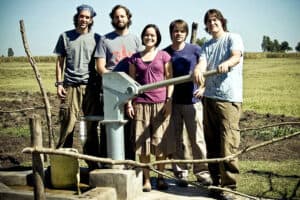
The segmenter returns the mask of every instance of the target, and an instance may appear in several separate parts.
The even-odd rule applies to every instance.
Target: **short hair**
[[[181,19],[177,19],[177,20],[172,21],[169,26],[169,32],[171,40],[172,40],[172,33],[176,25],[178,25],[182,27],[185,31],[187,33],[186,36],[186,38],[189,33],[189,28],[187,22],[185,22],[185,21]]]
[[[109,15],[111,19],[111,23],[114,27],[113,21],[114,15],[116,11],[117,10],[121,8],[125,10],[128,20],[128,28],[132,23],[131,19],[132,15],[129,9],[126,7],[122,5],[117,5],[114,7],[113,8]]]
[[[224,31],[228,31],[227,26],[227,19],[223,17],[222,13],[219,10],[215,9],[211,9],[207,11],[204,18],[204,24],[206,25],[207,23],[210,15],[214,15],[217,19],[221,21],[222,25]],[[206,26],[205,30],[209,33],[207,26]]]
[[[141,36],[142,44],[145,45],[143,39],[143,38],[147,29],[150,28],[154,28],[154,29],[156,33],[157,39],[157,43],[156,41],[155,47],[158,47],[161,42],[161,34],[159,28],[154,24],[149,24],[145,26],[141,34]]]

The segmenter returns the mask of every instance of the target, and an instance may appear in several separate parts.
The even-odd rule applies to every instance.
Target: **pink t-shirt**
[[[134,64],[136,68],[136,76],[135,80],[140,84],[143,85],[160,81],[165,80],[165,64],[170,61],[171,57],[170,56],[167,52],[163,51],[158,51],[154,59],[150,62],[144,62],[141,58],[141,57],[140,53],[136,53],[131,57],[129,62],[130,64]],[[165,102],[166,98],[166,87],[162,87],[160,88],[154,89],[146,91],[145,92],[134,99],[135,102],[144,103],[158,103]]]

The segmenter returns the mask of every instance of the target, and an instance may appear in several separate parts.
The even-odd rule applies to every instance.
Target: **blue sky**
[[[246,52],[257,52],[261,51],[260,45],[262,41],[263,35],[269,36],[272,40],[276,39],[280,42],[287,41],[293,49],[300,40],[300,0],[179,0],[85,0],[53,0],[49,1],[45,0],[1,0],[0,15],[0,55],[7,55],[7,48],[13,48],[16,56],[25,56],[19,26],[19,20],[23,18],[25,25],[27,37],[32,55],[36,56],[43,55],[53,55],[53,49],[60,33],[73,28],[73,23],[72,18],[76,11],[77,6],[84,3],[93,6],[97,13],[92,31],[102,34],[112,31],[109,14],[113,6],[120,4],[127,6],[131,11],[133,15],[133,23],[130,28],[133,33],[139,35],[146,24],[153,23],[158,25],[162,34],[162,44],[158,47],[163,48],[171,43],[168,31],[169,24],[172,20],[181,18],[188,22],[191,28],[192,22],[198,22],[198,38],[209,37],[204,31],[203,18],[206,11],[211,8],[216,8],[222,11],[228,22],[228,27],[231,32],[236,32],[242,35]]]

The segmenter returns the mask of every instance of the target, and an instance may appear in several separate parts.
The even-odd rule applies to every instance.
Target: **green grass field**
[[[281,114],[288,116],[300,117],[300,58],[262,58],[258,59],[246,59],[244,66],[244,98],[243,111],[250,110],[260,113]],[[238,190],[249,195],[261,196],[278,199],[287,199],[295,192],[298,199],[300,198],[299,186],[300,166],[299,160],[294,161],[288,160],[283,162],[257,161],[240,161],[241,175]],[[24,91],[35,92],[40,91],[30,63],[20,62],[2,62],[0,65],[0,91],[9,92],[19,92]],[[54,93],[56,88],[54,87],[55,77],[55,62],[44,63],[37,63],[45,89],[49,92]],[[0,134],[6,134],[2,130]]]
[[[243,110],[252,110],[260,113],[283,114],[287,116],[291,116],[300,117],[300,58],[262,58],[260,59],[246,59],[244,66],[244,97]],[[26,91],[35,92],[39,90],[32,68],[29,63],[21,62],[2,62],[0,65],[0,91],[11,91],[15,92],[20,91]],[[54,81],[55,83],[55,63],[51,62],[47,63],[36,63],[40,72],[43,84],[46,90],[53,93],[55,92]]]
[[[246,59],[244,67],[244,99],[243,110],[253,110],[260,113],[283,114],[289,116],[300,116],[300,58],[274,58],[272,59]]]

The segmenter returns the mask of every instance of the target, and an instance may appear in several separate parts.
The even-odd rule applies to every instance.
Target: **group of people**
[[[132,14],[129,9],[121,5],[115,5],[110,14],[113,31],[102,36],[91,31],[96,13],[90,5],[82,5],[77,8],[77,12],[73,18],[75,29],[62,33],[59,38],[54,51],[57,55],[56,68],[56,84],[58,97],[61,99],[60,114],[61,125],[60,136],[57,147],[72,147],[75,124],[80,115],[103,115],[102,74],[112,71],[121,71],[125,72],[142,85],[185,75],[192,74],[194,80],[184,83],[159,88],[146,91],[128,102],[124,108],[130,123],[126,124],[125,131],[125,159],[135,159],[136,155],[141,162],[150,162],[151,153],[158,160],[171,159],[186,159],[185,152],[188,147],[183,141],[183,130],[185,126],[191,149],[192,159],[220,158],[229,156],[237,152],[240,140],[239,129],[239,120],[241,112],[242,96],[242,78],[243,56],[244,49],[241,37],[237,34],[227,32],[227,22],[220,11],[216,9],[211,9],[206,12],[204,19],[206,31],[213,37],[201,47],[185,42],[189,32],[188,24],[184,20],[178,19],[171,22],[169,28],[170,36],[172,43],[161,51],[158,47],[162,39],[159,28],[154,24],[149,24],[144,27],[140,38],[129,32]],[[239,171],[237,159],[216,163],[199,163],[193,165],[193,172],[200,184],[219,186],[235,190]],[[97,129],[99,122],[87,121],[87,139],[83,148],[84,154],[106,157],[106,137],[104,125],[100,125],[101,132],[99,141]],[[187,186],[188,165],[173,164],[173,171],[179,186]],[[152,189],[149,171],[143,168],[143,191],[148,192]],[[234,199],[233,193],[210,191],[215,198]],[[168,185],[163,176],[158,174],[156,188],[162,190],[168,189]],[[217,68],[218,74],[213,76],[205,77],[204,72]],[[91,170],[101,167],[97,162],[86,162]],[[157,170],[164,171],[164,164],[159,164]]]

